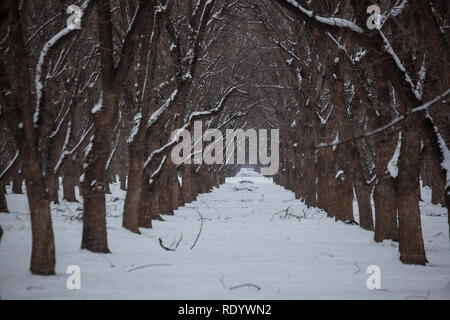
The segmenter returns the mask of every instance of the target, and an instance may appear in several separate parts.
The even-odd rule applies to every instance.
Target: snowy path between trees
[[[11,214],[0,214],[0,224],[5,232],[0,245],[0,295],[2,299],[315,299],[401,299],[450,298],[450,259],[448,227],[446,209],[429,204],[429,192],[423,192],[422,221],[425,245],[430,263],[426,266],[407,266],[399,261],[398,244],[390,241],[375,243],[371,232],[327,218],[326,213],[315,208],[309,209],[290,192],[251,170],[244,169],[236,177],[227,178],[226,183],[207,194],[200,195],[196,201],[178,209],[173,216],[164,216],[165,222],[155,221],[152,230],[141,229],[141,236],[131,233],[121,227],[121,215],[125,193],[115,184],[111,186],[112,194],[107,196],[108,216],[108,241],[112,254],[95,254],[80,249],[82,226],[80,218],[81,204],[64,202],[54,206],[52,212],[56,246],[56,276],[45,277],[32,275],[28,270],[31,250],[31,233],[28,209],[25,196],[10,194],[6,196]],[[78,265],[81,269],[81,290],[68,290],[66,286],[68,265]],[[369,265],[378,265],[381,270],[381,290],[369,290],[365,284],[369,276],[366,272]],[[174,247],[182,236],[176,251],[166,251],[159,245],[158,237],[168,247]],[[201,223],[198,212],[203,216],[203,228],[197,242],[193,248]]]

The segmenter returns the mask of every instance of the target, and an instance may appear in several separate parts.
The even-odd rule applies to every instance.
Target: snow
[[[392,16],[397,16],[401,14],[404,9],[406,4],[407,4],[407,0],[402,0],[402,1],[399,5],[398,2],[400,1],[397,1],[397,4],[392,8],[391,13]]]
[[[152,184],[153,182],[153,178],[161,171],[166,160],[167,156],[165,155],[161,160],[159,165],[158,167],[152,174],[149,181],[149,184]]]
[[[41,76],[42,78],[42,71],[45,60],[51,48],[61,39],[70,33],[74,29],[70,27],[65,27],[57,33],[45,43],[43,47],[40,52],[37,64],[36,63],[35,80],[36,100],[36,104],[35,111],[33,117],[33,122],[35,127],[37,127],[40,115],[40,107],[42,96],[42,92],[43,86]],[[77,17],[81,20],[84,14],[84,11],[88,5],[90,0],[85,0],[82,4],[80,9],[77,13]]]
[[[420,90],[417,89],[407,71],[397,54],[396,54],[389,41],[382,31],[379,28],[378,31],[384,42],[386,51],[392,56],[397,66],[404,75],[405,79],[405,81],[409,83],[412,91],[418,101],[421,101],[421,94]]]
[[[8,194],[7,199],[11,214],[0,214],[0,223],[5,231],[0,244],[0,294],[3,299],[331,299],[411,299],[427,296],[429,290],[429,299],[450,299],[450,261],[447,217],[444,208],[431,205],[429,191],[423,188],[422,219],[425,246],[430,263],[425,266],[404,265],[399,260],[398,243],[390,241],[375,243],[371,232],[327,218],[325,212],[316,208],[308,208],[291,193],[253,171],[243,169],[236,177],[228,178],[224,184],[209,193],[200,195],[197,200],[176,210],[174,216],[164,216],[165,222],[153,221],[154,229],[141,229],[141,236],[121,228],[124,194],[118,183],[111,185],[112,195],[107,195],[107,208],[108,238],[111,254],[96,254],[80,249],[82,225],[80,218],[82,203],[67,203],[61,199],[61,204],[51,206],[56,245],[56,276],[44,277],[31,275],[28,270],[31,247],[31,233],[27,201],[24,195]],[[81,270],[81,290],[66,290],[67,267],[77,264]],[[372,264],[381,268],[381,290],[369,290],[365,284],[369,276],[366,271]],[[182,239],[175,252],[162,250],[158,242],[159,237],[166,246],[179,241],[182,234]],[[203,229],[195,246],[191,249],[201,224],[197,210],[204,216]],[[261,290],[252,287],[232,288],[247,283],[258,285]]]
[[[337,131],[336,136],[333,142],[332,143],[333,147],[333,151],[335,151],[337,147],[337,146],[339,143],[339,131],[338,133]]]
[[[180,173],[177,173],[177,177],[180,188],[182,188],[183,180],[182,175],[181,177]]]
[[[427,111],[426,118],[428,118],[432,122],[440,150],[441,150],[442,156],[443,159],[441,163],[441,167],[446,171],[446,187],[447,189],[450,185],[450,152],[445,141],[439,131],[436,125],[435,126],[433,120],[431,116]],[[450,91],[450,88],[449,90],[446,91]]]
[[[101,96],[99,100],[94,106],[91,111],[92,114],[94,114],[98,112],[102,109],[103,105],[103,96]]]
[[[450,152],[444,140],[439,132],[438,133],[437,127],[435,127],[435,131],[438,141],[439,146],[441,150],[443,156],[443,160],[441,164],[441,166],[446,172],[446,187],[447,189],[450,185]]]
[[[402,140],[402,132],[399,132],[399,136],[396,148],[393,156],[389,162],[388,163],[388,170],[391,176],[391,177],[396,178],[398,177],[398,160],[400,155]]]
[[[16,151],[16,153],[12,160],[9,163],[1,173],[0,175],[0,179],[1,179],[5,176],[7,171],[10,170],[10,169],[17,160],[19,156],[19,151]]]
[[[152,113],[148,121],[148,127],[150,127],[158,121],[161,116],[164,112],[170,105],[175,99],[178,93],[178,89],[175,89],[172,93],[171,95],[159,109]]]
[[[62,151],[56,165],[55,164],[54,173],[56,175],[59,169],[63,162],[63,161],[67,155],[70,155],[70,152],[67,150],[71,134],[72,130],[72,122],[70,119],[69,121],[64,142],[62,149]]]
[[[142,118],[142,116],[141,112],[138,112],[134,117],[133,121],[132,125],[133,124],[130,135],[127,140],[127,143],[132,143],[138,131],[140,126],[140,122]]]
[[[309,17],[314,19],[319,22],[325,24],[338,27],[347,28],[355,32],[359,33],[363,33],[365,31],[364,30],[353,22],[342,18],[334,17],[324,17],[316,15],[315,15],[313,11],[307,9],[300,5],[297,1],[293,0],[284,0],[300,10],[301,12]]]

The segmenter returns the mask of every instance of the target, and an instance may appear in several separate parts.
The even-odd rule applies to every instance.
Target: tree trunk
[[[26,185],[32,231],[32,249],[30,270],[33,274],[46,275],[54,274],[55,260],[55,250],[49,200],[45,181],[42,175],[42,165],[39,150],[39,139],[38,132],[35,127],[33,117],[35,110],[33,101],[28,62],[28,57],[25,49],[23,35],[22,18],[16,1],[9,1],[7,4],[10,24],[8,41],[10,60],[6,67],[9,69],[4,74],[2,62],[0,80],[3,88],[5,80],[9,77],[10,92],[9,103],[2,105],[2,114],[7,120],[8,126],[15,139],[16,144],[21,156],[21,166]]]
[[[12,192],[15,194],[23,194],[23,188],[22,190],[23,180],[23,175],[21,170],[20,170],[13,176],[12,183]]]
[[[141,198],[143,183],[143,178],[144,172],[143,168],[144,160],[144,154],[142,148],[133,144],[129,148],[129,176],[128,187],[125,200],[123,216],[123,227],[133,232],[140,234],[139,227],[139,214],[141,207]]]
[[[431,184],[432,194],[432,198],[431,200],[432,204],[441,204],[441,205],[445,206],[445,191],[446,177],[445,173],[442,169],[439,162],[437,156],[432,167],[432,177]]]
[[[380,242],[386,239],[390,239],[398,242],[397,206],[397,194],[393,179],[389,176],[387,177],[380,177],[378,182],[375,186],[373,196],[375,207],[375,233],[374,238],[376,242]]]
[[[109,253],[106,231],[106,223],[105,182],[101,182],[101,181],[93,183],[96,180],[103,177],[93,168],[85,172],[86,180],[82,183],[83,209],[83,233],[81,243],[81,248],[89,250],[93,252]],[[89,188],[89,184],[93,184],[93,186]]]
[[[156,188],[152,187],[150,192],[151,192],[150,202],[150,206],[151,210],[150,212],[152,219],[157,219],[160,215],[160,196],[159,192],[155,191],[155,189]]]
[[[5,187],[2,185],[0,185],[0,213],[9,213],[9,212],[5,195]]]
[[[303,182],[303,189],[302,187],[303,194],[303,198],[305,202],[308,206],[317,206],[316,191],[316,173],[317,173],[314,161],[313,151],[305,150],[305,163],[306,169],[303,174],[304,177]]]
[[[126,191],[127,189],[127,177],[125,169],[121,168],[120,168],[119,172],[120,188],[122,191]]]
[[[66,160],[64,168],[64,175],[62,180],[63,190],[63,199],[69,202],[78,202],[76,198],[75,189],[76,184],[77,186],[77,181],[78,177],[75,173],[74,163],[73,158],[69,157]]]
[[[145,178],[143,180],[142,178],[142,183],[140,201],[139,223],[139,227],[146,228],[152,228],[152,219],[151,212],[152,214],[151,207],[150,196],[151,188],[149,183],[149,179]]]
[[[358,172],[354,183],[355,191],[357,199],[359,212],[359,223],[361,228],[368,230],[373,231],[374,227],[371,202],[371,197],[372,187],[367,184],[360,170],[358,169],[359,175]]]
[[[420,211],[419,205],[420,195],[420,187],[419,183],[420,163],[419,157],[420,147],[420,139],[418,139],[416,129],[412,124],[417,123],[417,116],[413,116],[411,123],[404,129],[404,132],[399,160],[398,191],[399,196],[398,201],[399,233],[400,245],[399,243],[400,255],[400,259],[403,263],[424,265],[427,261],[422,234]]]
[[[105,196],[107,180],[105,166],[109,156],[109,146],[103,141],[109,141],[111,137],[109,130],[105,129],[95,133],[92,144],[92,148],[87,157],[87,165],[84,175],[84,179],[80,186],[82,191],[83,201],[83,227],[81,248],[89,250],[93,252],[105,253],[109,253],[107,242],[106,209]],[[108,125],[105,123],[98,123],[96,127]]]
[[[354,221],[353,208],[353,200],[354,196],[353,191],[353,185],[349,177],[346,173],[342,173],[336,180],[335,189],[335,196],[336,196],[334,208],[335,208],[335,221]]]
[[[183,168],[182,184],[183,184],[182,190],[183,198],[184,203],[186,204],[191,202],[191,172],[190,165],[184,165]]]
[[[177,170],[174,166],[170,168],[171,173],[170,178],[169,190],[170,196],[169,194],[170,201],[170,205],[171,213],[174,214],[173,211],[174,210],[178,208],[180,204],[180,191],[181,191],[178,180],[177,173],[178,175]]]
[[[50,201],[56,204],[59,204],[59,193],[58,195],[59,187],[59,178],[53,174],[46,179],[48,184],[49,196]]]
[[[26,181],[27,189],[27,195],[31,213],[32,235],[32,253],[30,270],[33,274],[46,275],[50,275],[54,274],[55,258],[55,250],[51,216],[50,213],[50,204],[46,193],[44,183],[39,187],[36,185],[43,182],[33,178]]]

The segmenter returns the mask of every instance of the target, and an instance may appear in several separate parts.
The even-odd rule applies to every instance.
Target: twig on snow
[[[210,209],[209,205],[203,200],[200,201],[205,204],[208,209]]]
[[[158,238],[159,243],[162,248],[167,251],[176,251],[176,250],[181,242],[183,235],[181,234],[180,238],[174,247],[173,245],[175,241],[173,241],[169,247],[165,246],[163,243],[161,238]]]
[[[195,240],[193,244],[190,249],[193,249],[195,246],[199,238],[203,228],[203,221],[205,220],[202,215],[201,215],[199,210],[196,210],[198,214],[200,217],[201,224],[200,227],[199,231]]]
[[[229,290],[232,290],[245,287],[252,287],[258,289],[256,290],[261,290],[261,287],[257,286],[259,285],[248,283],[244,283],[246,284],[237,285],[229,288]]]
[[[150,264],[137,267],[127,270],[127,272],[131,272],[137,270],[146,268],[150,267],[161,266],[169,266],[172,264],[162,263],[160,264]]]

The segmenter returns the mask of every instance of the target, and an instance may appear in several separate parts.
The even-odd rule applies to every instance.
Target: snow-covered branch
[[[327,25],[339,27],[349,29],[355,32],[363,34],[364,30],[353,22],[349,20],[337,17],[325,17],[317,15],[311,10],[308,10],[301,5],[295,0],[283,0],[286,2],[295,7],[306,16],[319,22]]]
[[[42,69],[46,58],[51,48],[62,39],[67,35],[75,29],[66,26],[49,40],[46,42],[41,50],[36,67],[35,76],[36,102],[35,112],[33,118],[34,126],[36,127],[39,120],[40,114],[40,108],[42,96],[42,91],[43,87],[42,80]],[[84,14],[84,11],[87,7],[90,1],[91,0],[85,0],[82,4],[80,8],[80,12],[76,14],[78,14],[81,20]]]
[[[331,143],[321,143],[316,145],[316,148],[330,147],[356,140],[357,139],[364,138],[375,135],[388,129],[396,125],[406,119],[413,114],[427,109],[438,101],[450,94],[450,89],[447,89],[446,91],[428,102],[414,108],[409,112],[397,117],[391,121],[387,124],[378,128],[365,133],[345,140],[339,141],[335,141]]]

